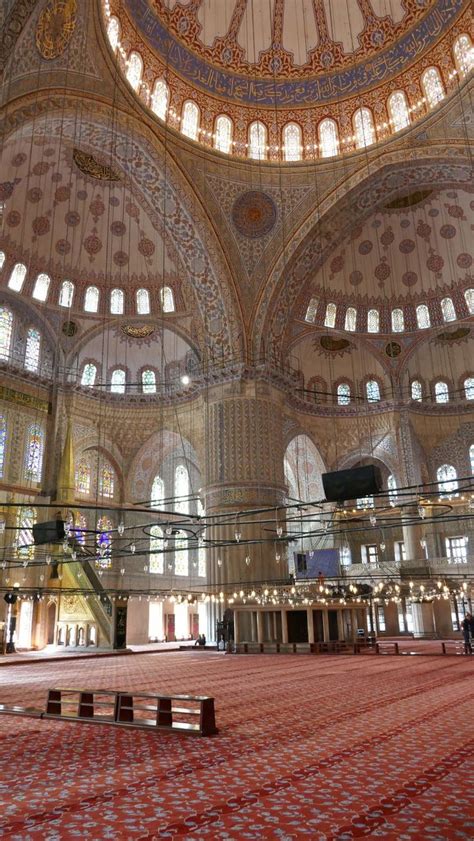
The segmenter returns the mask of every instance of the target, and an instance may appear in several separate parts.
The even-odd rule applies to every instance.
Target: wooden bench
[[[49,689],[44,718],[55,718],[93,723],[101,723],[148,729],[166,730],[204,736],[212,735],[218,732],[215,723],[214,699],[206,696],[177,695],[173,696],[157,695],[141,692],[80,689]]]

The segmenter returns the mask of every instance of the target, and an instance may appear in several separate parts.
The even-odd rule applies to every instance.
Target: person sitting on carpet
[[[194,644],[196,646],[205,646],[206,644],[206,638],[204,634],[199,634],[199,635]]]
[[[472,633],[474,629],[474,620],[471,614],[467,613],[464,619],[461,623],[461,629],[463,634],[464,644],[464,654],[472,654],[472,646],[471,642],[472,638]]]

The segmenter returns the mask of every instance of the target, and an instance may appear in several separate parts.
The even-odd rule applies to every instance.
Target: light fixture
[[[189,375],[185,374],[181,376],[181,382],[183,385],[187,385],[190,383],[190,379]]]

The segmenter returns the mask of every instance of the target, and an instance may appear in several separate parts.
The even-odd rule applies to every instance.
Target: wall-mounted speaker
[[[37,523],[33,525],[33,540],[35,545],[40,545],[50,543],[59,542],[65,538],[65,525],[63,520],[57,519],[52,521]]]
[[[323,474],[322,479],[326,500],[330,502],[337,502],[369,496],[381,492],[383,485],[381,472],[379,467],[374,465],[368,465],[345,470],[337,471]]]

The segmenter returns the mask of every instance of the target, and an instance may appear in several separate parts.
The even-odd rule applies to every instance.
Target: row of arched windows
[[[144,64],[140,54],[133,49],[127,57],[120,43],[120,22],[113,15],[108,22],[107,30],[110,43],[114,53],[118,48],[125,61],[125,74],[129,83],[137,94],[148,97],[151,110],[162,120],[167,120],[170,104],[170,89],[164,78],[157,78],[151,90],[143,82]],[[352,114],[354,137],[344,138],[342,142],[355,142],[356,148],[363,148],[376,142],[377,130],[372,111],[369,107],[360,107]],[[387,106],[391,128],[396,133],[411,124],[411,111],[405,91],[397,90],[388,97]],[[295,122],[290,122],[282,128],[282,148],[284,161],[301,161],[304,156],[304,144],[301,126]],[[320,157],[328,157],[339,154],[341,144],[338,125],[334,119],[326,118],[318,124],[318,142]],[[249,124],[247,148],[249,157],[258,160],[267,159],[269,150],[267,126],[260,119]],[[433,66],[426,69],[422,75],[421,82],[425,100],[432,109],[447,95],[438,67]],[[201,114],[199,106],[191,99],[183,103],[180,119],[181,132],[192,140],[198,140],[202,131],[200,127]],[[233,149],[233,122],[228,115],[222,114],[216,117],[213,138],[214,148],[229,155]],[[473,49],[468,34],[461,34],[453,44],[453,53],[458,73],[463,77],[474,65]]]
[[[187,467],[183,464],[178,464],[174,470],[173,485],[173,511],[186,515],[190,514],[190,479]],[[153,525],[150,530],[150,543],[149,570],[150,574],[162,574],[164,570],[164,551],[167,546],[166,538],[160,525]],[[174,574],[178,576],[189,576],[190,552],[188,545],[188,538],[185,532],[181,530],[174,536]],[[165,506],[165,483],[158,474],[154,479],[152,486],[150,504],[151,508],[155,510],[163,510]],[[197,568],[198,577],[206,577],[206,559],[203,535],[200,539],[197,551],[197,559],[192,561],[193,566]],[[169,571],[173,569],[173,563],[170,553],[167,563]],[[200,503],[198,503],[198,515],[203,516],[204,512]]]
[[[440,494],[451,496],[459,496],[459,486],[457,470],[453,465],[443,464],[437,470],[437,478]],[[474,443],[469,448],[469,459],[471,474],[474,475]]]
[[[369,333],[380,333],[380,310],[373,308],[358,314],[356,307],[349,306],[345,309],[343,330],[354,332],[358,326],[361,330],[365,329]],[[431,327],[433,322],[436,323],[436,316],[430,312],[430,307],[426,304],[419,304],[415,310],[417,329],[426,329]],[[443,297],[440,302],[442,318],[444,323],[448,323],[459,318],[454,303],[452,297]],[[391,332],[404,332],[406,328],[404,311],[400,306],[391,310],[390,315]],[[332,301],[325,305],[323,326],[330,328],[335,328],[338,312],[338,305]],[[310,323],[315,323],[318,314],[319,300],[312,296],[306,309],[305,320]],[[470,288],[464,291],[464,298],[469,315],[474,314],[474,288]],[[360,324],[363,319],[365,324]]]
[[[23,463],[23,474],[25,480],[37,483],[41,481],[44,450],[44,431],[40,423],[33,423],[28,426],[25,437],[25,447]],[[3,478],[4,474],[8,439],[8,427],[7,420],[4,415],[0,415],[0,478]]]
[[[433,395],[436,403],[448,403],[453,395],[456,398],[462,396],[467,400],[474,400],[474,376],[468,376],[463,380],[462,395],[458,393],[451,395],[448,383],[444,381],[439,380],[434,383]],[[412,400],[418,402],[422,402],[425,397],[424,392],[423,385],[420,380],[415,379],[410,382],[410,395]]]
[[[52,278],[47,273],[39,273],[36,278],[31,297],[41,302],[46,302]],[[22,263],[16,263],[11,271],[8,282],[8,287],[15,292],[21,292],[27,273],[26,265]],[[94,313],[98,312],[100,300],[100,291],[98,287],[91,285],[86,288],[83,303],[84,312]],[[125,310],[125,291],[119,288],[115,288],[110,291],[109,298],[109,310],[111,314],[122,315]],[[69,280],[64,280],[61,285],[58,300],[59,306],[67,308],[72,307],[75,291],[75,284]],[[135,306],[137,314],[142,315],[149,314],[151,310],[149,289],[141,288],[135,291]],[[159,291],[161,308],[164,313],[170,313],[175,311],[175,302],[172,288],[168,286],[162,286]],[[0,252],[0,269],[2,268],[5,258],[4,252]]]
[[[33,373],[37,373],[40,366],[41,345],[42,341],[40,332],[36,327],[30,326],[27,331],[24,351],[23,364],[25,369]],[[12,357],[12,346],[14,319],[12,311],[6,307],[1,306],[0,309],[0,361],[10,361]]]

